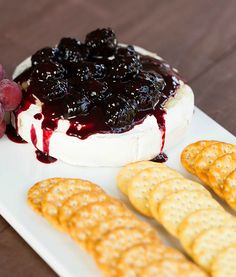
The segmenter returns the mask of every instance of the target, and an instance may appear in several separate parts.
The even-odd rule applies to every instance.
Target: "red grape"
[[[2,120],[1,124],[0,122],[0,138],[3,137],[4,134],[6,130],[6,124],[5,120]]]
[[[5,74],[5,70],[4,70],[2,65],[0,63],[0,82],[3,78],[4,80]]]
[[[0,102],[0,123],[1,123],[4,117],[4,112],[5,112],[2,104]]]
[[[12,111],[16,109],[20,103],[22,98],[22,92],[18,84],[13,81],[6,79],[2,79],[4,80],[0,81],[0,102],[2,103],[5,110],[6,111]]]

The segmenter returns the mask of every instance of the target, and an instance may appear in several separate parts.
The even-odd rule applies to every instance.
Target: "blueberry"
[[[61,79],[65,77],[66,73],[66,71],[64,67],[60,64],[56,62],[48,61],[43,63],[38,64],[35,66],[31,75],[31,77],[43,82],[43,81],[51,79]]]
[[[57,48],[46,47],[39,50],[33,55],[32,55],[31,59],[32,63],[33,66],[39,64],[39,63],[43,63],[47,61],[56,61],[58,57],[59,52],[58,48]]]
[[[32,92],[37,98],[43,102],[51,102],[62,98],[67,94],[68,90],[68,81],[66,80],[51,80],[49,79],[42,83],[43,82],[34,81],[30,83],[30,87],[29,88],[30,90],[32,86]]]
[[[67,60],[61,60],[61,63],[66,70],[66,74],[67,72],[66,76],[67,78],[71,78],[72,76],[72,78],[76,76],[76,74],[78,66],[79,63],[77,62],[71,62]]]
[[[163,77],[159,74],[155,72],[156,73],[152,72],[141,72],[140,74],[140,78],[142,78],[149,81],[154,85],[157,90],[162,91],[165,87],[166,84]]]
[[[97,29],[87,34],[85,41],[86,45],[90,48],[90,52],[92,56],[98,56],[107,57],[112,56],[115,52],[117,44],[117,41],[116,36],[112,29],[108,28],[104,28],[102,29]]]
[[[93,77],[96,79],[102,79],[104,78],[106,73],[106,69],[104,64],[94,64],[94,70]]]
[[[120,132],[126,131],[132,128],[134,121],[136,113],[136,111],[130,102],[126,99],[120,96],[111,96],[106,102],[104,105],[105,121],[106,124],[114,131],[119,133]]]
[[[80,63],[75,70],[76,70],[76,76],[77,76],[82,80],[80,81],[91,79],[101,79],[105,77],[106,69],[104,65],[91,62],[82,62],[84,63]]]
[[[117,49],[116,56],[119,57],[138,57],[138,53],[137,53],[132,45],[128,45],[127,47],[118,47]]]
[[[71,90],[71,93],[65,96],[64,103],[65,104],[64,108],[64,112],[63,115],[65,119],[69,119],[80,115],[85,115],[88,113],[91,106],[91,102],[89,100],[86,96],[75,91],[73,93]]]
[[[75,76],[68,78],[68,82],[70,87],[77,89],[80,89],[82,85],[81,79],[79,77]]]
[[[123,57],[125,58],[119,57],[117,58],[112,61],[112,64],[110,68],[110,75],[112,79],[117,80],[123,80],[131,78],[138,74],[142,67],[142,66],[138,58],[137,57],[133,57],[129,56],[131,57]]]
[[[44,96],[45,100],[52,101],[56,100],[54,99],[59,99],[63,98],[66,94],[68,90],[68,81],[66,80],[54,80],[50,81],[46,81],[44,85]]]
[[[161,96],[162,90],[164,89],[165,85],[164,79],[163,79],[161,75],[152,73],[144,72],[143,72],[134,80],[129,81],[126,86],[126,92],[128,96],[136,101],[138,110],[141,111],[149,110],[150,109],[154,109],[159,100]]]
[[[58,50],[59,48],[61,58],[66,61],[72,62],[76,62],[76,63],[87,58],[89,54],[89,50],[86,46],[75,39],[71,38],[62,38],[59,43],[58,46]]]
[[[83,62],[85,63],[77,64],[76,68],[75,66],[74,68],[74,72],[75,76],[79,78],[81,81],[86,80],[88,80],[91,76],[92,75],[90,70],[91,68],[90,63],[88,62]],[[91,65],[93,65],[92,62]]]
[[[113,95],[124,94],[126,90],[125,82],[122,82],[118,80],[116,81],[109,81],[109,88],[111,91]]]
[[[108,95],[108,86],[106,82],[100,82],[96,80],[87,80],[89,81],[84,81],[82,84],[82,93],[86,96],[87,96],[90,101],[94,104],[96,104],[104,100]]]

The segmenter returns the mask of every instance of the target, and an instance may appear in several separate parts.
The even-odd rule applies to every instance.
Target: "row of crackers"
[[[79,179],[59,178],[52,178],[37,183],[28,191],[28,202],[32,209],[50,222],[56,228],[67,233],[84,249],[92,255],[105,276],[110,277],[136,277],[141,276],[145,277],[168,276],[184,276],[197,277],[206,276],[204,272],[188,260],[178,251],[163,245],[160,241],[155,230],[145,223],[141,221],[125,207],[123,203],[105,193],[99,186],[88,181]]]
[[[184,178],[181,174],[165,165],[147,161],[143,161],[130,164],[121,169],[117,177],[117,182],[118,186],[123,193],[127,195],[132,205],[142,214],[154,218],[165,227],[168,232],[179,239],[186,252],[193,260],[214,277],[236,276],[236,221],[234,217],[226,212],[218,202],[212,197],[210,193],[205,187],[198,183]]]
[[[183,151],[181,155],[181,161],[183,166],[192,174],[196,175],[202,182],[213,190],[221,199],[225,200],[232,209],[236,210],[236,146],[231,144],[217,141],[209,140],[201,140],[203,141],[198,141],[187,146]]]

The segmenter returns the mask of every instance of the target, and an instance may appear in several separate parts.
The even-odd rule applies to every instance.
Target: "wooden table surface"
[[[0,61],[5,67],[9,76],[19,62],[43,46],[54,45],[63,36],[73,36],[83,39],[87,32],[96,28],[110,26],[115,30],[120,41],[141,46],[157,53],[166,59],[174,66],[179,69],[181,73],[194,89],[197,105],[226,128],[236,135],[236,126],[235,122],[236,112],[235,106],[236,102],[236,0],[144,0],[59,0],[26,0],[22,1],[12,0],[0,0]],[[0,276],[52,276],[56,275],[38,255],[34,252],[0,216]]]

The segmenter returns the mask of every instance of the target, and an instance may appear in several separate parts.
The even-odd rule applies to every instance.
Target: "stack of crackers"
[[[208,186],[220,197],[224,200],[236,211],[236,146],[231,144],[222,142],[212,141],[202,140],[189,145],[184,149],[181,155],[181,161],[184,167],[191,173],[197,176],[204,184]]]
[[[80,246],[91,254],[95,259],[104,276],[113,277],[164,276],[184,276],[197,277],[206,276],[206,274],[188,260],[178,251],[163,245],[160,241],[155,230],[145,223],[141,221],[136,217],[119,201],[108,195],[98,186],[88,181],[77,179],[51,178],[35,184],[28,192],[28,202],[32,209],[44,217],[56,228],[69,234]]]
[[[232,258],[227,261],[227,258],[231,253],[235,259],[236,243],[236,221],[234,217],[226,212],[222,207],[201,184],[184,178],[181,174],[165,165],[147,161],[143,161],[130,164],[121,169],[117,177],[117,182],[118,186],[123,193],[127,195],[130,201],[137,210],[144,215],[155,218],[160,223],[174,236],[178,238],[186,251],[193,259],[198,264],[213,276],[217,277],[236,276],[236,269],[235,262]]]

